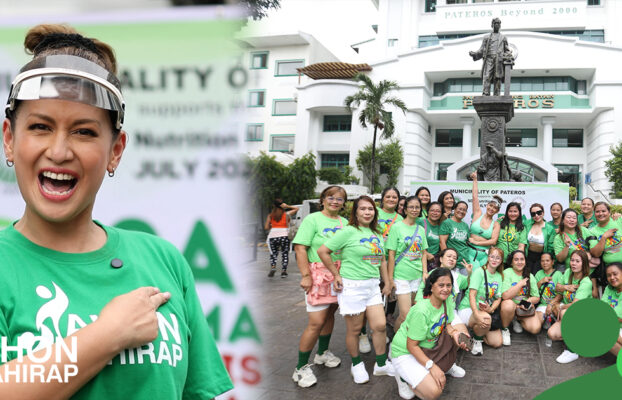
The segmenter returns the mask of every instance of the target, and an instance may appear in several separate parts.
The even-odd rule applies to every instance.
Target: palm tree
[[[366,74],[358,73],[353,79],[362,83],[359,90],[356,94],[346,97],[344,103],[348,111],[352,113],[352,107],[358,107],[361,103],[365,103],[364,107],[359,114],[359,122],[363,128],[367,128],[368,124],[374,127],[371,162],[371,185],[370,189],[373,194],[375,186],[375,152],[377,133],[378,129],[383,130],[381,138],[390,138],[394,132],[394,125],[391,112],[384,109],[385,105],[391,105],[401,110],[405,114],[407,109],[404,102],[400,99],[396,97],[388,97],[390,92],[399,88],[395,81],[382,80],[376,86],[373,82]]]

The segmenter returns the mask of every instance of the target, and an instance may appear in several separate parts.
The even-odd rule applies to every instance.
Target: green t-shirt
[[[426,237],[428,245],[427,251],[432,254],[437,254],[440,250],[440,241],[439,237],[440,231],[440,225],[433,225],[425,218],[421,217],[417,219],[417,224],[422,226],[426,232]]]
[[[602,295],[601,300],[605,302],[613,308],[617,315],[618,319],[622,318],[622,293],[618,292],[613,288],[609,285],[607,285]],[[620,324],[622,329],[622,321]]]
[[[556,224],[552,221],[548,221],[544,224],[551,226],[554,230],[557,230],[559,228],[559,224]]]
[[[385,244],[386,250],[394,250],[396,263],[394,271],[394,279],[409,280],[420,279],[422,276],[422,259],[424,252],[428,247],[424,228],[416,224],[409,226],[403,220],[395,224],[392,228]],[[403,257],[398,261],[403,252],[405,252]],[[408,251],[405,250],[409,244]],[[416,234],[415,238],[412,237]]]
[[[594,212],[588,219],[590,222],[590,223],[587,228],[590,229],[591,229],[598,224],[597,223]],[[579,225],[583,224],[586,220],[584,216],[581,214],[579,214],[578,217],[578,225]]]
[[[382,237],[386,240],[391,229],[395,224],[404,219],[401,215],[396,212],[390,214],[385,212],[381,208],[377,208],[378,212],[378,219],[377,230],[381,233]]]
[[[470,232],[469,225],[462,221],[458,223],[450,218],[442,222],[440,229],[440,235],[448,235],[446,243],[447,247],[455,249],[458,253],[458,259],[456,267],[459,268],[463,268],[462,261],[469,251],[467,244]]]
[[[554,299],[556,295],[555,288],[556,284],[562,276],[561,272],[554,269],[552,273],[546,274],[542,269],[537,272],[535,276],[536,284],[545,277],[552,277],[551,282],[543,283],[544,289],[542,289],[542,285],[538,291],[538,294],[542,292],[540,303],[539,305],[548,305]]]
[[[456,299],[459,292],[468,288],[468,277],[460,273],[455,269],[451,270],[453,279],[453,283],[451,295],[447,299],[447,306],[452,308],[457,309]],[[423,286],[421,286],[416,295],[415,298],[416,301],[423,300]],[[422,284],[424,285],[424,281]]]
[[[324,245],[333,251],[341,250],[342,252],[340,275],[345,278],[355,280],[362,280],[380,277],[379,269],[385,254],[382,236],[374,232],[369,228],[361,227],[347,226],[337,234],[325,242]]]
[[[418,341],[420,347],[427,348],[434,348],[444,328],[444,323],[450,324],[453,320],[454,316],[454,309],[447,304],[447,315],[446,315],[442,304],[438,310],[433,306],[429,299],[423,299],[411,308],[400,328],[394,337],[391,346],[391,352],[392,359],[399,356],[409,354],[407,347],[407,338]]]
[[[517,304],[521,301],[521,296],[526,299],[530,297],[539,297],[539,293],[536,280],[532,273],[529,276],[529,283],[530,289],[528,294],[527,286],[524,286],[522,290],[512,300]],[[504,270],[503,284],[501,292],[503,293],[515,285],[524,278],[520,275],[516,274],[513,268],[508,268]]]
[[[476,301],[484,303],[486,302],[486,290],[488,290],[489,305],[490,304],[501,296],[501,290],[503,282],[502,274],[496,271],[493,275],[483,268],[480,267],[474,268],[470,277],[470,282],[467,290],[459,306],[459,310],[470,308],[470,290],[473,289],[477,291],[476,297]],[[484,277],[485,272],[488,282],[488,287],[485,289],[486,281]]]
[[[571,285],[579,285],[578,289],[575,292],[565,291],[562,294],[562,300],[564,304],[570,304],[576,299],[580,300],[588,298],[592,298],[592,283],[589,277],[583,277],[580,281],[573,278]],[[572,272],[569,267],[564,273],[562,277],[556,283],[564,285],[568,284],[570,275]]]
[[[334,236],[339,230],[344,228],[348,223],[346,219],[342,217],[338,219],[329,218],[320,212],[314,212],[306,217],[302,222],[293,241],[294,244],[300,244],[308,247],[307,254],[309,262],[322,262],[316,252],[325,241]],[[341,257],[340,252],[336,251],[331,254],[332,261],[338,261]]]
[[[521,232],[517,232],[514,224],[508,224],[508,226],[500,229],[497,243],[497,247],[504,251],[504,262],[506,261],[509,254],[514,251],[518,249],[520,243],[527,244],[527,229],[524,228]]]
[[[13,227],[13,225],[0,232],[0,337],[6,337],[10,346],[27,343],[34,347],[60,337],[67,337],[96,319],[101,310],[115,297],[143,286],[154,286],[171,293],[171,299],[158,308],[159,333],[155,340],[139,348],[124,349],[105,367],[75,394],[71,399],[211,399],[233,387],[208,326],[198,298],[191,269],[182,255],[173,245],[153,235],[103,226],[107,234],[107,241],[103,247],[95,251],[77,254],[63,253],[41,247],[31,242]],[[123,261],[122,268],[111,268],[111,262],[115,257]],[[8,352],[9,359],[16,358],[16,353]]]
[[[582,235],[582,239],[578,239],[577,235],[576,233],[572,234],[565,233],[561,234],[559,233],[555,235],[554,243],[553,248],[556,255],[560,253],[564,248],[566,246],[564,238],[564,235],[568,235],[572,243],[565,261],[566,267],[568,271],[570,267],[570,257],[573,251],[582,249],[589,252],[585,239],[591,235],[590,231],[586,228],[580,227]]]
[[[618,229],[614,236],[606,240],[604,251],[602,257],[604,262],[607,264],[614,262],[622,262],[622,228],[619,222],[620,220],[616,221],[610,218],[610,219],[605,227],[595,226],[590,229],[590,235],[595,236],[598,240],[589,240],[590,247],[595,246],[601,238],[605,231],[612,229]]]

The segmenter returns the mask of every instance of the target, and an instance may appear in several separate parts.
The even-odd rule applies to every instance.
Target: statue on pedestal
[[[502,181],[502,175],[504,164],[505,155],[495,147],[493,142],[485,142],[486,151],[482,157],[481,155],[480,163],[477,169],[478,180],[483,181]]]
[[[494,84],[494,96],[499,96],[501,84],[504,79],[505,65],[513,61],[514,58],[505,36],[499,32],[501,24],[500,18],[494,18],[492,21],[493,32],[485,36],[482,42],[480,49],[476,51],[470,51],[469,55],[476,61],[483,58],[483,63],[481,73],[483,85],[483,96],[490,96],[490,85]]]

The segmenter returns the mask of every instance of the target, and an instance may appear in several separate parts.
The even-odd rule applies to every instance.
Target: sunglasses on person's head
[[[543,215],[543,210],[537,210],[539,211],[534,211],[530,212],[531,216],[531,217],[535,217],[536,215],[540,216]]]

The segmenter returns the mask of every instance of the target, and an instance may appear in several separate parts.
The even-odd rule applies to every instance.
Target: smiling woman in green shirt
[[[317,252],[321,260],[334,276],[334,289],[338,294],[339,311],[346,321],[346,346],[352,358],[351,374],[358,385],[369,381],[369,376],[359,354],[359,335],[366,316],[373,331],[372,340],[376,355],[376,363],[374,367],[374,375],[393,375],[393,368],[386,354],[386,322],[381,294],[388,295],[392,288],[386,284],[381,293],[379,286],[381,276],[384,282],[389,282],[387,271],[384,244],[377,226],[378,212],[372,199],[367,196],[360,196],[353,204],[348,226],[323,244]],[[342,255],[341,269],[337,270],[330,254],[340,250]]]
[[[500,228],[498,240],[496,246],[504,251],[505,256],[504,263],[506,262],[509,254],[516,250],[520,250],[524,251],[527,243],[527,232],[523,223],[521,204],[516,202],[512,202],[507,205],[504,216],[500,223]]]
[[[617,356],[622,345],[622,263],[618,262],[610,263],[606,268],[606,274],[608,283],[602,296],[600,299],[610,305],[615,311],[620,323],[620,335],[619,335],[616,343],[611,350],[611,353]]]
[[[454,215],[442,222],[440,230],[440,249],[451,248],[455,249],[458,253],[458,267],[463,270],[462,261],[465,260],[469,262],[467,259],[469,253],[469,249],[466,243],[468,239],[470,230],[468,225],[462,220],[466,215],[468,209],[467,202],[461,201],[454,206]]]
[[[554,314],[559,315],[557,321],[549,329],[547,333],[550,338],[554,341],[562,340],[561,322],[566,311],[572,304],[580,300],[588,298],[592,298],[592,285],[589,276],[589,263],[586,251],[582,250],[577,250],[572,253],[569,262],[570,266],[556,284],[556,291],[558,294],[552,303],[552,307]],[[559,363],[568,363],[576,360],[580,357],[566,348],[563,353],[555,360]]]

